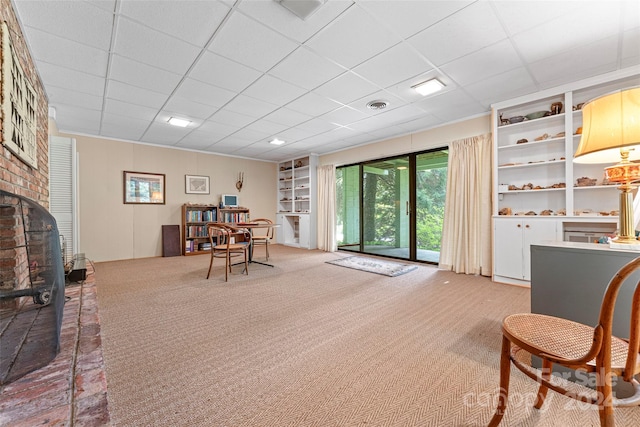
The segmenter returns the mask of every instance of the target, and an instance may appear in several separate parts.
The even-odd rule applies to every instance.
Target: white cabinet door
[[[556,240],[560,240],[557,235],[558,221],[546,219],[524,219],[523,224],[523,279],[530,281],[531,279],[531,266],[530,245],[543,241]]]
[[[299,244],[301,248],[305,248],[310,249],[310,220],[309,215],[299,215]]]
[[[507,218],[498,218],[494,220],[495,269],[494,274],[498,276],[528,281],[531,274],[530,245],[536,243],[547,240],[559,240],[557,233],[558,220],[551,218],[518,218],[511,217]]]
[[[286,231],[285,222],[285,216],[281,214],[277,214],[276,217],[276,223],[280,226],[275,229],[276,235],[276,243],[280,244],[284,244],[285,242],[285,235]]]
[[[500,218],[494,220],[494,245],[495,249],[494,254],[495,258],[494,263],[495,264],[494,273],[497,276],[509,277],[521,280],[523,277],[523,245],[522,220],[519,218]]]

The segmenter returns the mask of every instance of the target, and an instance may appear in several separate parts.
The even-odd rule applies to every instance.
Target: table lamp
[[[619,163],[605,168],[605,178],[610,182],[618,183],[620,192],[619,201],[619,227],[618,234],[612,242],[612,246],[621,247],[640,250],[640,243],[635,236],[635,231],[633,209],[633,191],[636,187],[633,182],[640,180],[640,163],[636,163],[640,158],[640,87],[621,90],[602,96],[585,103],[582,109],[583,115],[582,136],[574,158],[574,163],[611,163],[619,161]]]

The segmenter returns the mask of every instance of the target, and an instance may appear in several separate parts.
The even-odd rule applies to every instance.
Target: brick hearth
[[[94,272],[89,267],[87,280],[81,284],[76,283],[68,284],[65,290],[66,298],[61,335],[61,349],[59,354],[50,364],[0,388],[0,425],[7,426],[100,426],[109,425],[110,418],[108,410],[106,381],[102,351]]]

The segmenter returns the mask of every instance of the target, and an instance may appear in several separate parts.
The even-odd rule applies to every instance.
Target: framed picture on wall
[[[124,183],[124,204],[165,204],[165,174],[148,173],[140,172],[124,171],[123,181]]]
[[[210,194],[210,180],[209,176],[185,175],[185,192],[188,194]]]

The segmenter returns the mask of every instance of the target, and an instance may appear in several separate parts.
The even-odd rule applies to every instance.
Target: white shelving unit
[[[317,180],[316,176],[317,166],[317,155],[310,155],[281,162],[278,165],[278,204],[277,221],[280,226],[277,235],[277,242],[292,246],[310,249],[316,248],[316,210],[317,202],[316,198]]]
[[[493,204],[494,280],[514,284],[528,285],[530,279],[529,262],[529,244],[545,240],[562,240],[569,226],[600,230],[617,228],[618,192],[616,186],[603,182],[605,164],[573,164],[573,156],[580,141],[582,122],[581,106],[587,101],[615,90],[640,85],[640,69],[625,74],[613,73],[493,105],[492,114],[494,146],[493,155]],[[584,178],[594,180],[593,185],[578,186],[578,180]],[[539,112],[549,112],[545,116],[527,119],[526,116]],[[562,110],[552,111],[552,104],[562,103]],[[522,121],[516,122],[518,116],[525,117]]]

